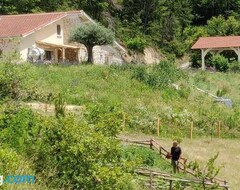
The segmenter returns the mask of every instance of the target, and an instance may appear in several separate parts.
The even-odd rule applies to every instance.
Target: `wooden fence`
[[[223,122],[219,121],[217,121],[212,127],[215,127],[216,125],[216,131],[214,132],[212,132],[213,129],[211,128],[211,133],[210,131],[211,139],[215,133],[215,135],[216,137],[221,138],[221,133],[222,133],[221,131],[223,127]],[[157,136],[160,136],[161,132],[160,118],[157,118],[156,121],[156,130]],[[190,125],[189,138],[192,139],[193,139],[194,131],[194,122],[192,121],[191,120]],[[126,118],[126,113],[123,113],[123,120],[122,127],[124,131],[126,127],[126,120],[127,116]]]
[[[190,179],[182,178],[173,176],[169,174],[164,173],[157,171],[145,168],[140,168],[136,170],[136,172],[138,175],[140,180],[144,182],[145,185],[149,187],[150,190],[157,189],[166,189],[173,190],[174,186],[174,183],[178,183],[178,185],[180,184],[182,188],[190,186],[194,184],[200,185],[202,185],[204,190],[206,186],[212,186],[216,184],[208,180]],[[222,184],[218,184],[218,187],[225,189],[229,189],[228,185]]]
[[[118,140],[119,140],[126,143],[135,144],[133,145],[147,146],[151,149],[157,151],[160,155],[161,156],[166,159],[166,155],[170,152],[166,149],[156,141],[154,139],[144,140],[131,140],[124,138],[118,138]],[[179,160],[179,168],[180,170],[193,176],[196,177],[196,173],[192,170],[187,167],[187,162],[188,162],[186,158],[181,157]],[[214,179],[205,179],[204,183],[201,181],[202,184],[211,185],[216,184],[216,183],[221,187],[228,189],[228,186],[226,180],[223,180],[215,177]],[[168,178],[165,176],[166,177],[161,179],[169,180],[170,186],[171,187],[174,181],[178,181],[174,179],[176,178]],[[151,178],[154,177],[157,172],[152,170],[150,173],[148,172],[149,177],[151,182]],[[191,181],[183,179],[182,182],[189,182],[193,183],[193,180]],[[200,180],[197,180],[196,178],[195,182],[198,183],[199,183]],[[154,183],[152,186],[154,187]],[[137,174],[141,174],[141,171],[140,173]],[[150,190],[152,188],[151,186]]]

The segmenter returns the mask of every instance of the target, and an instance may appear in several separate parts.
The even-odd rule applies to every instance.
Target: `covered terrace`
[[[201,51],[202,69],[203,70],[205,70],[206,66],[205,65],[205,58],[208,52],[213,51],[220,53],[223,51],[227,50],[231,50],[235,52],[236,53],[238,58],[238,62],[240,62],[240,36],[220,36],[218,37],[200,37],[197,41],[192,47],[191,49],[200,49]]]

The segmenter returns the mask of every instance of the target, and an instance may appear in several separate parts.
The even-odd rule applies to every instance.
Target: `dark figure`
[[[171,148],[171,161],[173,168],[174,173],[179,172],[179,168],[178,164],[179,166],[179,161],[178,161],[180,157],[182,152],[181,153],[181,148],[179,147],[177,142],[173,142],[173,146]]]

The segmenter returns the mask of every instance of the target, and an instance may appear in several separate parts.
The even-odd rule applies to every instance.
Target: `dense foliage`
[[[44,178],[50,188],[58,189],[62,188],[71,189],[117,189],[132,189],[131,184],[131,175],[127,173],[127,169],[121,157],[121,147],[115,137],[118,132],[115,128],[119,128],[119,125],[115,121],[118,114],[112,110],[110,114],[104,113],[100,113],[104,116],[95,123],[88,119],[87,115],[94,113],[93,109],[80,119],[70,115],[65,116],[64,118],[58,117],[59,118],[38,115],[30,110],[17,105],[1,109],[1,116],[0,123],[1,133],[0,137],[2,145],[8,146],[18,154],[27,160],[32,160],[33,164],[32,171],[35,171],[38,178]],[[19,166],[21,160],[15,159],[13,151],[13,163]],[[12,169],[11,162],[3,167],[9,167],[4,173]],[[0,154],[3,154],[4,148]],[[6,156],[10,155],[11,151]],[[7,156],[5,160],[7,162]]]
[[[194,120],[194,135],[205,136],[215,136],[217,121],[223,121],[222,136],[227,137],[239,137],[240,131],[239,121],[240,111],[238,107],[240,100],[236,88],[231,88],[232,85],[238,86],[239,73],[218,73],[214,74],[199,72],[188,72],[189,77],[173,63],[168,61],[163,61],[156,65],[149,66],[135,65],[112,66],[106,67],[87,65],[71,66],[47,65],[39,66],[27,64],[23,65],[0,64],[1,72],[0,82],[6,88],[0,88],[1,99],[0,114],[0,138],[2,150],[0,155],[2,159],[0,163],[5,171],[3,175],[14,173],[18,170],[35,175],[39,182],[34,185],[34,189],[133,189],[137,182],[134,179],[133,171],[139,165],[159,167],[164,170],[169,168],[165,165],[158,164],[157,156],[152,153],[133,149],[125,149],[123,153],[120,144],[115,138],[122,128],[123,114],[125,114],[125,131],[139,131],[156,134],[156,119],[161,118],[161,137],[180,138],[188,137],[190,122]],[[204,88],[208,88],[219,95],[230,96],[229,91],[234,101],[234,109],[228,109],[223,105],[215,103],[204,94],[198,93],[187,84],[192,84]],[[24,106],[26,101],[36,101],[34,100],[56,104],[56,114],[42,114],[35,112]],[[65,110],[65,104],[77,104],[82,106],[81,111],[70,113]],[[19,159],[29,164],[24,165]]]
[[[165,0],[151,0],[147,1],[135,0],[123,0],[119,1],[109,0],[85,0],[81,1],[71,0],[53,0],[49,2],[45,0],[24,0],[18,1],[14,0],[0,1],[0,14],[15,14],[46,11],[47,12],[54,11],[83,9],[91,16],[110,28],[115,31],[117,37],[131,48],[141,52],[143,47],[147,44],[154,46],[179,57],[183,56],[189,50],[189,46],[201,35],[238,35],[239,31],[240,1],[238,0],[217,1],[205,0],[177,0],[173,1]],[[201,32],[202,26],[206,32]],[[144,37],[145,42],[141,41]]]

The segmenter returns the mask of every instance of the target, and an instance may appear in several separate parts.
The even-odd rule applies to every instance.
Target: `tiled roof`
[[[11,15],[0,15],[0,38],[12,37],[25,36],[45,26],[62,18],[66,16],[67,14],[72,13],[80,13],[80,11],[74,11],[70,12],[61,12],[45,13],[31,14]]]
[[[193,45],[191,49],[200,49],[217,48],[223,48],[236,47],[240,47],[240,36],[220,36],[218,37],[200,37],[197,42]]]

